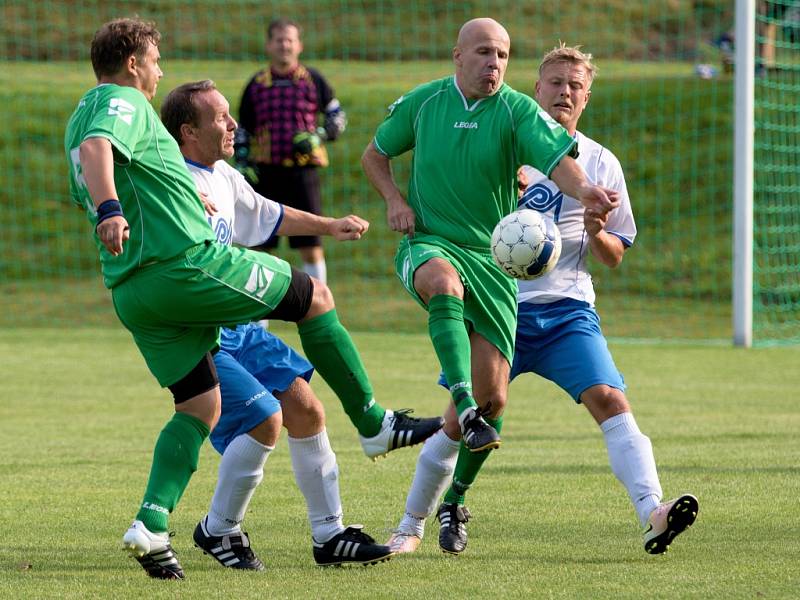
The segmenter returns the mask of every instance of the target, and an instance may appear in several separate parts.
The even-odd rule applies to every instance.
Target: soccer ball
[[[554,221],[536,210],[520,209],[504,217],[494,229],[491,240],[491,249],[494,260],[502,270],[512,277],[525,280],[530,280],[543,276],[552,270],[558,261],[561,251],[561,238],[560,233]]]

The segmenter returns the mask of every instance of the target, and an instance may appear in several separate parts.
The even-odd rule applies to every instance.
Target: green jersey
[[[376,150],[391,158],[414,149],[407,201],[416,215],[416,230],[436,235],[462,246],[484,249],[489,248],[492,231],[501,218],[517,208],[516,169],[523,164],[530,164],[548,176],[563,157],[574,152],[576,142],[533,99],[504,84],[495,95],[477,100],[468,100],[457,86],[454,75],[421,85],[392,104],[374,139]]]
[[[87,92],[79,102],[67,125],[65,136],[65,148],[70,171],[70,189],[73,200],[86,209],[91,224],[96,227],[97,215],[83,178],[78,149],[87,138],[100,137],[110,140],[114,156],[114,181],[124,215],[130,226],[130,238],[124,245],[124,253],[115,257],[108,253],[96,234],[105,286],[112,289],[138,268],[174,257],[191,247],[206,240],[214,240],[215,236],[208,222],[193,179],[186,166],[177,144],[162,124],[155,111],[142,93],[133,87],[103,84]]]

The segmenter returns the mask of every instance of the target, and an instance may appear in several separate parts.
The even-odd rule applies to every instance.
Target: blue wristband
[[[109,218],[116,216],[124,216],[120,202],[115,199],[108,199],[100,204],[96,209],[97,219],[96,226]]]

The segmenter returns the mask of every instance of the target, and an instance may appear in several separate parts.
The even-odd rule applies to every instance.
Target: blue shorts
[[[587,303],[571,299],[565,299],[560,301],[546,304],[520,303],[518,307],[518,323],[516,337],[515,353],[510,376],[511,380],[523,373],[534,373],[552,381],[569,393],[576,402],[580,402],[580,394],[591,386],[602,384],[624,391],[625,386],[622,374],[617,370],[600,327],[600,321],[596,311]]]
[[[280,409],[280,404],[274,394],[286,390],[297,377],[310,381],[314,369],[310,363],[277,337],[265,330],[258,324],[239,325],[236,329],[223,328],[221,332],[220,349],[214,356],[220,384],[222,407],[220,420],[210,435],[210,441],[218,452],[223,453],[231,441],[238,436],[251,430]]]

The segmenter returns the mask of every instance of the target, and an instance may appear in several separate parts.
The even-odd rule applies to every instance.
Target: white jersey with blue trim
[[[217,212],[207,218],[219,242],[226,245],[236,244],[246,247],[260,246],[276,234],[282,220],[284,212],[284,205],[259,195],[238,171],[223,161],[217,161],[212,168],[187,160],[186,164],[196,182],[198,190],[205,193],[217,208]]]
[[[562,193],[554,182],[533,167],[524,166],[529,185],[518,202],[519,208],[535,209],[553,218],[560,230],[562,241],[562,251],[555,269],[539,279],[519,282],[518,302],[529,302],[537,304],[551,303],[567,298],[583,301],[594,307],[595,295],[591,276],[587,269],[586,260],[589,249],[587,236],[583,221],[584,207],[575,199]],[[620,238],[627,248],[633,244],[637,231],[621,165],[616,157],[607,149],[577,131],[575,137],[578,143],[579,156],[577,160],[591,183],[619,191],[620,205],[611,212],[604,230]]]

